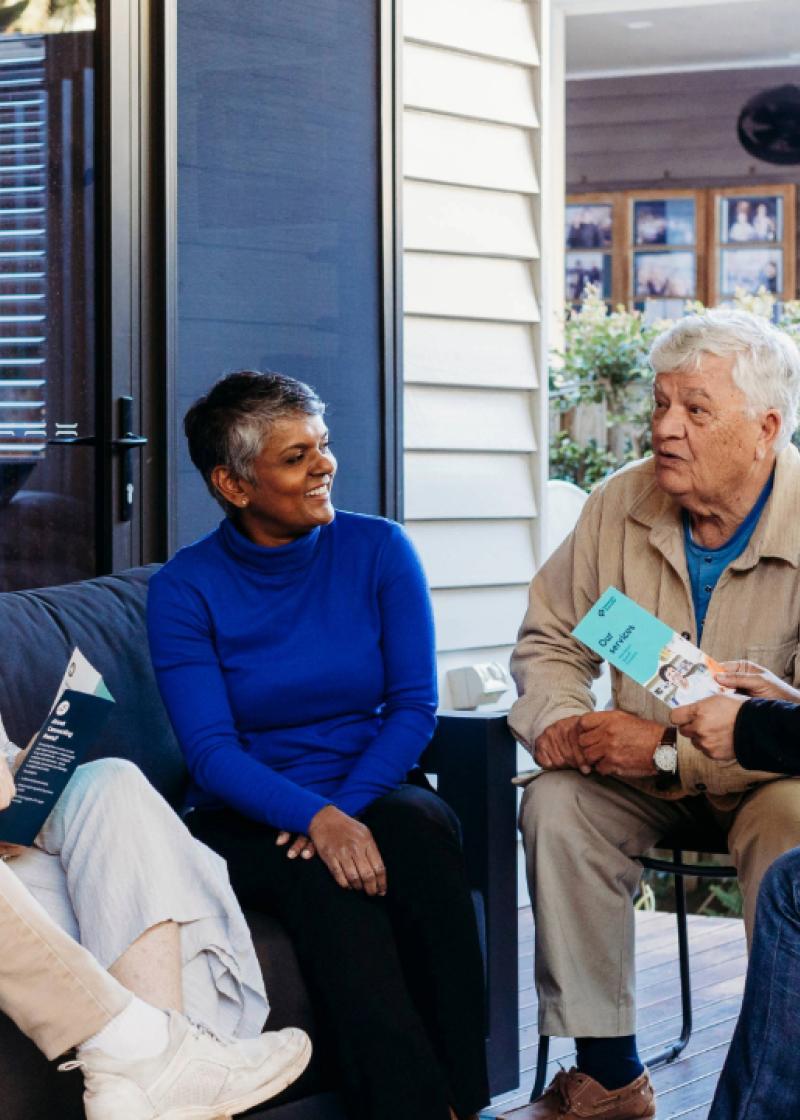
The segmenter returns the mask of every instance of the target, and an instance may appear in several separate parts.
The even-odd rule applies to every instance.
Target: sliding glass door
[[[394,515],[399,506],[399,314],[397,304],[394,4],[389,0],[324,0],[226,5],[210,0],[0,0],[0,591],[60,583],[161,558],[214,523],[219,514],[187,461],[180,421],[186,406],[228,368],[276,368],[310,381],[327,401],[340,459],[338,502],[346,508]]]
[[[141,9],[133,0],[31,0],[0,6],[0,591],[64,582],[136,562],[141,431],[136,405],[141,364],[137,340],[139,232],[131,216],[140,214],[140,97],[135,92],[139,80]]]

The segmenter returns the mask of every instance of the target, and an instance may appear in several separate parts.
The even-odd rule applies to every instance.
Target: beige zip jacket
[[[679,505],[656,486],[652,459],[645,459],[620,470],[591,493],[575,529],[532,580],[528,606],[511,664],[519,695],[508,717],[515,736],[532,752],[535,738],[556,720],[594,709],[591,684],[600,672],[601,660],[570,635],[573,628],[606,588],[613,585],[695,643],[696,632]],[[798,686],[800,682],[800,454],[792,445],[777,456],[774,488],[746,549],[721,575],[710,600],[701,647],[719,661],[749,658]],[[733,809],[746,791],[776,775],[744,770],[736,762],[718,763],[710,760],[679,735],[679,782],[667,790],[656,790],[655,779],[630,779],[630,783],[662,797],[678,797],[704,792],[719,809]],[[635,682],[612,669],[612,706],[667,725],[669,715],[664,705]]]

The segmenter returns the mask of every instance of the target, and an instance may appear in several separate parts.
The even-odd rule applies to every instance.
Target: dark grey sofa
[[[11,739],[24,743],[43,720],[72,648],[77,645],[103,674],[117,702],[111,718],[91,757],[122,756],[136,763],[154,785],[175,807],[180,805],[186,781],[184,762],[159,697],[150,665],[144,623],[146,588],[153,566],[54,588],[0,593],[0,631],[3,653],[0,662],[0,711]],[[487,971],[489,1060],[493,1094],[516,1087],[518,1080],[517,959],[515,802],[510,780],[515,768],[515,750],[502,717],[474,718],[455,716],[443,720],[425,759],[425,770],[438,776],[438,789],[451,803],[462,820],[468,866],[482,924]],[[270,1120],[345,1120],[335,1088],[335,1074],[323,1067],[324,1040],[319,1039],[310,1002],[289,938],[278,922],[265,914],[248,913],[271,1004],[270,1029],[292,1024],[308,1030],[315,1042],[315,1058],[302,1078],[278,1101],[251,1114]],[[9,1020],[0,1015],[0,1118],[11,1120],[82,1120],[81,1079],[77,1074],[60,1075]]]

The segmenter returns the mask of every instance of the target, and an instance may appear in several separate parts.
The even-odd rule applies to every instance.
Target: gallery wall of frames
[[[597,285],[611,306],[622,304],[642,311],[647,321],[680,316],[688,300],[698,300],[709,307],[727,301],[740,289],[752,294],[763,288],[781,300],[795,299],[796,289],[795,185],[772,185],[705,189],[637,190],[568,195],[565,235],[567,302],[577,303],[588,283]]]

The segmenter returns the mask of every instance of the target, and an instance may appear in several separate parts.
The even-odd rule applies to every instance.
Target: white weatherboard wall
[[[403,97],[404,107],[403,166],[405,417],[405,518],[431,582],[436,620],[442,707],[451,706],[444,675],[451,668],[493,659],[506,664],[526,605],[528,583],[536,568],[546,459],[546,376],[542,359],[541,197],[542,17],[539,4],[520,0],[404,0]],[[513,696],[507,692],[498,705],[507,707]]]

